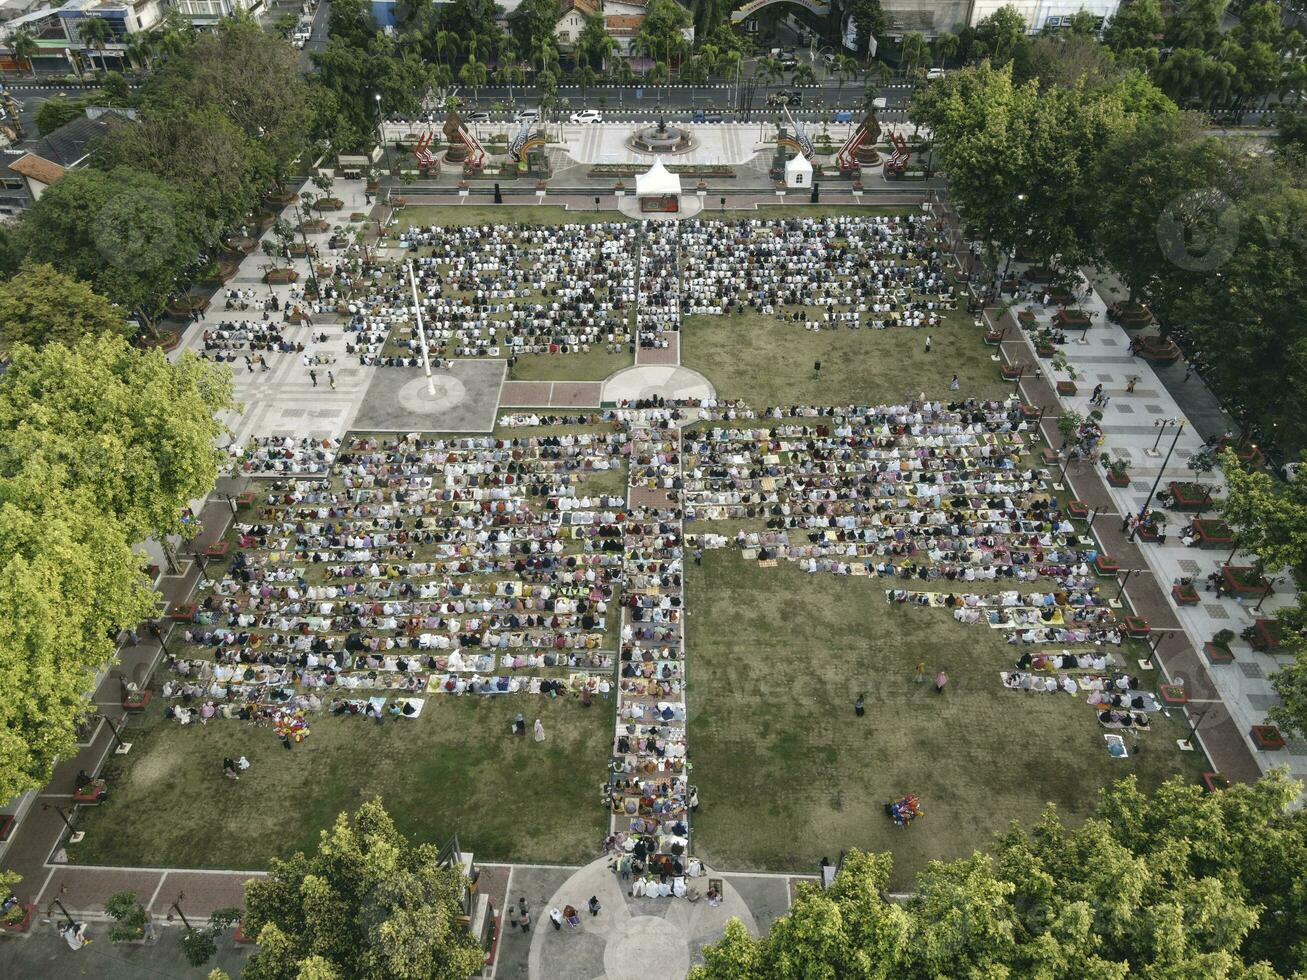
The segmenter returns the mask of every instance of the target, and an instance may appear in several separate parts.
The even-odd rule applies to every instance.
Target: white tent
[[[636,195],[638,199],[651,198],[663,198],[674,197],[678,199],[682,193],[680,177],[667,170],[660,159],[655,159],[654,163],[647,173],[636,175]]]
[[[785,163],[785,185],[790,188],[806,188],[812,186],[813,172],[812,164],[801,153],[796,155]]]

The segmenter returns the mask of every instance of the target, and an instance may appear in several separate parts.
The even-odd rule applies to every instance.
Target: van
[[[296,47],[303,48],[312,35],[312,31],[311,24],[306,21],[300,21],[293,33],[292,40]]]

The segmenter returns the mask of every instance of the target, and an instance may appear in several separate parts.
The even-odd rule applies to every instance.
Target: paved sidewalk
[[[1230,778],[1252,779],[1271,766],[1288,764],[1295,776],[1307,776],[1307,744],[1290,743],[1290,751],[1267,753],[1256,750],[1249,735],[1252,725],[1264,723],[1266,710],[1278,700],[1266,679],[1286,659],[1254,652],[1246,642],[1235,641],[1236,663],[1214,666],[1198,653],[1217,631],[1228,627],[1236,633],[1290,600],[1289,593],[1273,595],[1255,615],[1250,604],[1205,593],[1199,606],[1178,608],[1169,596],[1172,584],[1182,577],[1192,578],[1201,591],[1207,575],[1222,566],[1229,552],[1203,551],[1181,545],[1178,532],[1188,521],[1188,515],[1173,514],[1166,545],[1130,542],[1122,531],[1122,518],[1147,504],[1150,510],[1162,509],[1155,496],[1148,502],[1153,485],[1164,491],[1169,481],[1195,481],[1214,487],[1213,495],[1223,494],[1225,483],[1220,470],[1196,474],[1185,463],[1204,443],[1158,374],[1145,361],[1131,356],[1127,331],[1107,321],[1105,303],[1095,292],[1079,304],[1096,315],[1082,343],[1076,331],[1069,331],[1070,340],[1062,349],[1077,375],[1077,395],[1056,396],[1049,382],[1068,378],[1037,359],[1031,345],[1011,316],[1005,314],[1000,325],[1008,328],[1003,357],[1010,363],[1038,364],[1043,375],[1021,382],[1028,398],[1047,409],[1042,430],[1053,447],[1062,444],[1055,420],[1064,409],[1089,415],[1091,389],[1100,382],[1110,399],[1103,420],[1105,440],[1099,451],[1130,462],[1131,484],[1121,489],[1107,487],[1097,467],[1085,462],[1067,474],[1077,496],[1092,507],[1106,508],[1095,523],[1095,531],[1106,552],[1115,558],[1123,570],[1136,569],[1124,591],[1133,609],[1156,630],[1172,631],[1162,640],[1158,656],[1170,681],[1184,684],[1190,700],[1188,716],[1216,768]],[[1207,428],[1221,425],[1210,401],[1204,405],[1196,387],[1191,403]],[[1057,307],[1033,306],[1039,323],[1046,323]],[[1182,431],[1174,423],[1162,431],[1161,420],[1187,420]],[[1130,376],[1139,377],[1134,392],[1125,391]],[[1175,450],[1163,469],[1164,456],[1174,441]],[[1150,455],[1156,443],[1159,456]]]

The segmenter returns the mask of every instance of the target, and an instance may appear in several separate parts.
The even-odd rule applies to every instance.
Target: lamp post
[[[1154,420],[1154,426],[1159,430],[1153,447],[1145,450],[1145,454],[1152,457],[1160,455],[1158,446],[1163,435],[1169,425],[1178,424],[1180,420],[1169,418]]]
[[[1176,429],[1174,438],[1147,498],[1140,511],[1141,518],[1146,513],[1159,485],[1163,475],[1180,437],[1182,435],[1185,422],[1179,419],[1176,423]]]
[[[435,388],[430,366],[427,342],[421,312],[421,304],[416,287],[416,283],[411,260],[407,265],[410,284],[414,303],[416,323],[429,395],[435,397]]]
[[[171,655],[167,647],[163,633],[157,622],[152,620],[149,625],[150,630],[159,644],[160,648],[164,655],[170,657]]]
[[[119,728],[115,726],[114,722],[106,715],[102,715],[111,733],[112,737],[116,743],[115,754],[120,755],[125,755],[129,753],[133,743],[125,742],[121,737]],[[126,726],[126,717],[124,717],[123,725]]]
[[[183,924],[188,931],[194,931],[186,917],[180,905],[185,897],[184,891],[179,893],[177,899],[170,905],[169,910],[166,916],[167,921],[171,921],[173,917],[173,911],[182,920]]]
[[[1122,597],[1124,593],[1127,584],[1136,569],[1127,569],[1123,578],[1120,583],[1120,587],[1114,599],[1114,603],[1120,603]]]
[[[381,110],[381,103],[382,97],[379,92],[374,94],[377,111],[377,117],[378,145],[384,149],[385,140],[384,139],[384,122]]]
[[[308,263],[310,280],[312,281],[318,301],[323,300],[322,291],[317,277],[313,254],[308,242],[303,226],[305,219],[301,206],[298,202],[295,207],[297,217],[299,221],[299,228],[302,243],[305,249],[305,258]]]
[[[42,803],[42,810],[53,810],[60,818],[69,832],[68,842],[72,844],[80,843],[84,836],[84,832],[76,830],[65,812],[58,805],[46,803]]]

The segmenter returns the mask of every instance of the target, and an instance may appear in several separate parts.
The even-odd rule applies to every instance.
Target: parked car
[[[540,117],[540,113],[538,109],[522,109],[515,114],[514,119],[517,122],[529,121],[533,122],[538,121]]]
[[[926,76],[927,81],[930,81],[942,78],[946,75],[944,68],[932,68],[927,71]]]
[[[602,121],[602,114],[599,110],[593,109],[587,109],[571,114],[570,118],[570,122],[575,124],[598,123]]]
[[[480,110],[469,113],[466,120],[472,122],[486,123],[491,121],[491,115],[488,111]]]
[[[781,91],[769,95],[766,103],[770,106],[788,106],[796,108],[802,106],[802,92],[795,90],[791,92]]]
[[[833,114],[833,121],[837,123],[848,123],[852,122],[853,116],[852,110],[836,110]]]

